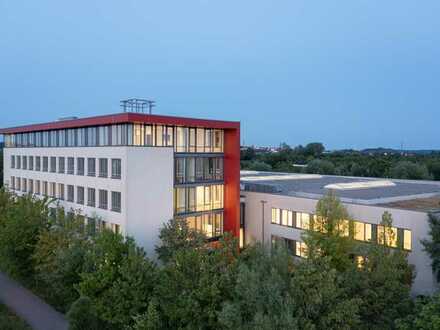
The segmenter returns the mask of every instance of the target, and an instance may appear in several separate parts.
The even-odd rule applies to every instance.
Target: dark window
[[[108,207],[108,194],[107,190],[99,190],[99,208],[103,209],[107,209]]]
[[[117,212],[121,212],[121,193],[119,192],[112,191],[112,205],[111,210]]]
[[[48,158],[47,156],[43,156],[43,171],[46,172],[48,171]]]
[[[50,157],[50,172],[51,172],[55,173],[56,171],[56,157]]]
[[[88,163],[87,166],[87,170],[88,176],[95,176],[96,174],[96,162],[95,158],[89,158],[87,159]]]
[[[59,157],[58,160],[58,172],[60,173],[64,173],[65,171],[65,157]]]
[[[40,171],[41,169],[41,158],[40,156],[36,156],[35,161],[35,169],[36,171]]]
[[[33,156],[29,156],[28,164],[28,168],[29,170],[33,170],[34,168],[34,158]]]
[[[99,177],[103,177],[104,178],[108,177],[108,159],[106,158],[99,158]]]
[[[27,156],[22,156],[22,169],[26,170],[27,168]]]
[[[120,179],[121,177],[121,159],[112,159],[112,178],[116,179]]]
[[[84,175],[85,171],[85,159],[81,157],[82,158],[77,158],[77,175]]]
[[[13,155],[11,155],[11,168],[15,168],[15,156]]]
[[[21,156],[16,156],[16,167],[17,169],[21,169]]]
[[[96,203],[95,193],[95,189],[93,188],[88,188],[87,191],[87,205],[90,206],[95,207]]]
[[[72,202],[74,201],[74,186],[72,185],[67,185],[67,201]]]
[[[68,157],[67,162],[67,174],[74,174],[74,157]]]
[[[77,186],[77,203],[80,204],[84,204],[84,187],[80,186]]]

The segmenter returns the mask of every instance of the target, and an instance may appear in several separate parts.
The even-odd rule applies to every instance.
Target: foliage
[[[430,297],[421,297],[417,298],[415,302],[414,313],[407,315],[403,317],[397,321],[397,329],[402,330],[423,330],[440,329],[440,292]]]
[[[298,321],[294,314],[294,304],[289,292],[292,264],[292,260],[284,249],[276,249],[271,255],[260,246],[248,247],[240,256],[235,283],[231,291],[231,298],[224,302],[221,310],[219,314],[219,321],[223,329],[298,329]]]
[[[28,195],[18,198],[3,189],[0,192],[1,209],[0,218],[0,268],[11,276],[21,280],[29,284],[33,278],[34,272],[32,260],[32,256],[38,243],[38,234],[47,228],[48,224],[48,205],[49,201],[46,199],[39,200]]]
[[[226,235],[213,249],[208,244],[198,247],[188,245],[176,251],[160,271],[159,279],[155,292],[160,306],[165,328],[212,329],[218,327],[218,313],[221,309],[222,303],[231,293],[234,281],[238,250],[236,241]]]
[[[154,285],[157,280],[156,269],[153,263],[147,259],[144,250],[138,247],[131,238],[125,238],[108,230],[104,230],[96,236],[91,247],[85,256],[84,270],[81,274],[81,281],[78,286],[79,293],[90,298],[95,309],[100,318],[117,328],[132,324],[134,316],[143,313],[147,309],[152,293]]]
[[[206,236],[194,230],[190,229],[186,221],[181,218],[174,218],[169,220],[160,231],[159,237],[161,241],[160,245],[156,247],[156,252],[159,260],[165,263],[171,260],[174,254],[179,251],[189,249],[198,248],[204,245],[206,240]]]
[[[421,242],[424,247],[424,250],[428,253],[431,258],[431,264],[433,272],[436,276],[437,282],[440,282],[440,248],[439,250],[440,244],[440,216],[435,214],[429,214],[429,232],[430,240],[422,240]]]
[[[339,271],[343,271],[353,266],[353,262],[350,256],[354,250],[354,241],[348,234],[350,230],[349,225],[349,216],[347,211],[333,191],[331,191],[326,195],[317,203],[316,210],[316,218],[312,221],[309,230],[304,231],[303,239],[308,248],[307,253],[309,258],[314,259],[324,257],[328,257],[333,267]]]
[[[51,219],[49,228],[41,231],[38,237],[38,242],[32,257],[35,266],[37,287],[44,297],[54,306],[64,312],[68,310],[69,306],[79,297],[78,293],[74,286],[80,282],[80,274],[83,268],[85,253],[89,247],[87,237],[84,233],[83,228],[84,221],[83,217],[70,213],[66,216],[63,208],[58,208],[56,217]]]
[[[258,150],[252,147],[242,148],[241,155],[241,168],[245,170],[277,171],[299,173],[302,168],[294,165],[308,165],[302,169],[307,173],[334,174],[338,175],[351,176],[415,179],[429,179],[440,180],[440,153],[421,154],[401,153],[386,150],[360,151],[350,150],[327,152],[321,143],[312,143],[304,147],[300,145],[294,148],[284,143],[275,152],[271,150]]]
[[[5,330],[29,330],[31,329],[24,321],[7,309],[7,307],[1,304],[0,305],[0,329]]]
[[[429,174],[428,169],[425,164],[419,164],[408,161],[400,161],[392,167],[390,171],[390,175],[392,178],[403,179],[407,179],[422,180],[431,178]]]
[[[134,317],[135,322],[133,326],[133,330],[158,330],[163,328],[157,302],[153,298],[150,302],[146,313],[139,315]]]
[[[66,316],[69,322],[69,330],[85,330],[83,329],[92,330],[101,330],[104,326],[98,318],[92,302],[88,297],[80,296],[72,305]]]

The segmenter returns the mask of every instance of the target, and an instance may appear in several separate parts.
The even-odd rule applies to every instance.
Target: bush
[[[69,322],[69,330],[99,330],[103,329],[103,325],[98,318],[92,302],[88,297],[82,296],[73,303],[71,307],[66,316]]]

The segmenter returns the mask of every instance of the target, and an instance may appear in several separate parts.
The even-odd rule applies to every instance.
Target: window
[[[35,189],[35,194],[39,195],[41,193],[40,186],[40,180],[35,180],[35,187],[34,191]]]
[[[10,181],[10,188],[11,190],[15,190],[15,177],[13,176],[11,176]]]
[[[21,156],[16,156],[16,169],[21,169]]]
[[[112,203],[111,210],[117,212],[121,212],[121,193],[119,192],[112,191]]]
[[[34,181],[33,179],[29,179],[28,182],[28,189],[29,193],[33,193],[34,191]]]
[[[77,175],[84,175],[85,171],[85,162],[84,158],[80,157],[81,158],[77,158]]]
[[[305,243],[304,242],[296,241],[296,247],[295,254],[296,256],[304,258],[307,257],[307,247]]]
[[[298,212],[296,212],[296,227],[301,229],[305,229],[306,230],[310,228],[310,214],[306,213]]]
[[[211,213],[205,214],[198,216],[190,216],[185,218],[189,228],[193,230],[199,231],[204,233],[208,238],[221,236],[223,233],[223,212],[217,212],[215,213]]]
[[[65,194],[64,189],[64,184],[59,183],[58,186],[58,197],[60,200],[64,200],[65,197],[64,192]]]
[[[121,177],[121,159],[112,159],[112,175],[111,173],[112,178],[116,179],[120,179]]]
[[[50,172],[55,173],[56,171],[56,157],[50,157]]]
[[[99,208],[103,209],[107,209],[108,207],[108,191],[106,190],[101,190],[100,188],[99,193]]]
[[[106,178],[108,175],[108,162],[107,158],[99,158],[99,177]]]
[[[133,140],[134,145],[139,146],[145,145],[144,144],[144,125],[142,124],[134,124],[134,142]]]
[[[96,222],[94,218],[87,218],[87,231],[89,235],[94,235],[96,232]]]
[[[26,170],[27,168],[27,156],[22,156],[22,169]]]
[[[407,250],[411,250],[412,248],[412,243],[411,230],[408,230],[404,229],[403,232],[403,249]]]
[[[59,157],[58,160],[58,172],[61,173],[65,173],[65,157]]]
[[[354,236],[353,234],[354,239],[362,241],[371,241],[372,235],[372,225],[370,224],[357,221],[353,221]]]
[[[15,190],[20,191],[21,189],[21,179],[20,177],[16,177],[16,181]]]
[[[33,170],[34,168],[34,158],[33,156],[29,156],[28,163],[28,168],[29,170]]]
[[[22,178],[22,185],[21,189],[22,187],[22,192],[27,192],[27,180],[26,178]]]
[[[178,183],[184,183],[185,181],[185,158],[175,158],[175,182]]]
[[[43,170],[44,172],[48,172],[48,158],[47,156],[43,156]]]
[[[213,152],[223,152],[223,131],[221,130],[214,130],[213,133],[213,143],[214,141],[213,148]]]
[[[397,247],[397,228],[395,227],[386,227],[378,224],[377,229],[377,235],[378,243],[386,246],[393,247]]]
[[[88,176],[95,176],[96,174],[96,162],[95,158],[88,158],[87,161],[88,161],[87,168]]]
[[[48,183],[47,181],[43,181],[42,184],[42,195],[44,196],[48,196]]]
[[[13,155],[11,155],[11,168],[15,168],[15,156]]]
[[[95,207],[96,203],[95,193],[95,189],[93,188],[88,188],[87,191],[87,205],[90,206]]]
[[[293,227],[293,212],[288,210],[282,210],[281,213],[281,225],[286,226]]]
[[[67,201],[72,202],[74,201],[74,186],[72,185],[67,185]]]
[[[184,127],[176,127],[176,152],[187,152],[188,142],[188,128]]]
[[[56,184],[55,182],[51,182],[50,185],[50,191],[49,193],[50,197],[55,198],[56,196]]]
[[[119,234],[120,232],[120,225],[116,224],[112,224],[112,230],[115,234]]]
[[[104,146],[108,145],[109,139],[108,135],[109,127],[107,126],[99,126],[98,129],[98,140],[99,146]]]
[[[74,174],[74,157],[68,157],[67,160],[67,174]]]
[[[77,204],[79,204],[83,205],[84,203],[84,187],[80,186],[77,186]]]
[[[40,171],[41,169],[41,158],[40,156],[36,156],[35,159],[35,169],[36,171]]]
[[[282,211],[278,208],[272,208],[272,213],[271,222],[274,224],[280,224],[280,211]]]

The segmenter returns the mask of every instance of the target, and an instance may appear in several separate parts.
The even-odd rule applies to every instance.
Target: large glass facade
[[[223,208],[223,187],[222,183],[217,185],[209,185],[174,187],[174,200],[175,214],[179,214],[197,212],[209,211]]]
[[[217,129],[174,126],[151,124],[136,123],[134,124],[121,124],[97,126],[82,128],[75,128],[56,130],[9,134],[4,134],[5,147],[58,147],[112,146],[122,145],[173,147],[177,153],[222,153],[224,149],[224,134],[223,130]]]
[[[209,212],[211,213],[206,213],[199,215],[185,217],[186,220],[190,229],[196,230],[201,232],[205,234],[209,238],[220,237],[223,233],[223,212]]]

